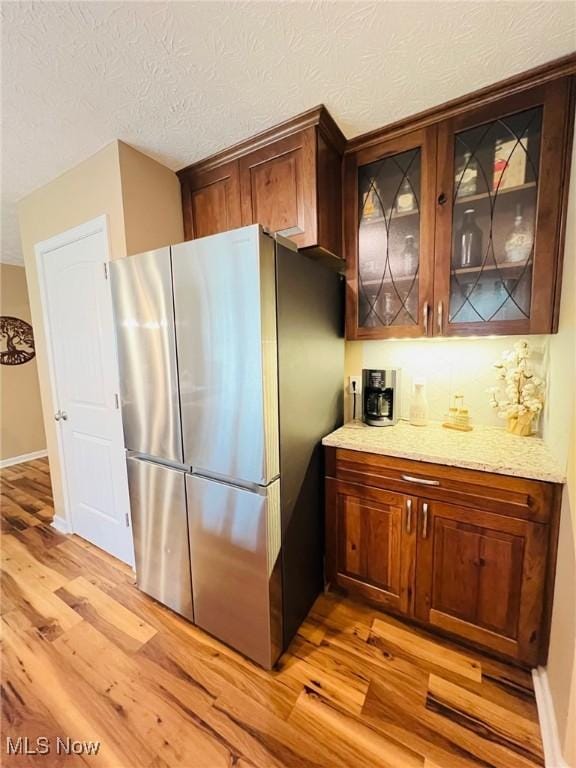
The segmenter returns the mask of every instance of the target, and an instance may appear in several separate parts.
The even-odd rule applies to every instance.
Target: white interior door
[[[118,374],[110,288],[106,263],[108,259],[108,243],[105,216],[37,246],[54,390],[55,416],[60,439],[67,511],[73,532],[127,563],[133,564],[133,547],[130,526],[128,486],[121,415],[118,405]]]

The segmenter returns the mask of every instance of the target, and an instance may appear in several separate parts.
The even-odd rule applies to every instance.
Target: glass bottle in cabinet
[[[483,260],[483,232],[476,222],[475,210],[471,208],[465,211],[462,223],[457,235],[454,256],[454,266],[458,268],[463,268],[476,267],[481,265]]]
[[[457,168],[455,176],[455,191],[456,197],[468,197],[476,194],[478,190],[478,182],[479,170],[478,163],[475,157],[472,156],[469,150],[465,151],[461,162]]]
[[[410,276],[415,274],[418,264],[418,253],[415,244],[415,239],[413,235],[406,235],[404,247],[401,258],[402,260],[401,268],[403,276]]]
[[[396,198],[396,209],[397,213],[408,213],[416,210],[416,200],[408,176],[403,181],[400,191]]]
[[[524,220],[522,212],[522,206],[519,202],[516,207],[516,213],[513,227],[506,239],[504,247],[507,262],[512,263],[524,263],[529,259],[533,243],[533,224],[532,226]]]

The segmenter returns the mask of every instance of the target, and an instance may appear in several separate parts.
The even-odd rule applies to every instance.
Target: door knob
[[[62,417],[62,415],[60,411],[57,411],[54,415],[55,422],[56,421],[60,421]]]
[[[67,420],[68,418],[68,414],[62,410],[61,415],[62,420]]]

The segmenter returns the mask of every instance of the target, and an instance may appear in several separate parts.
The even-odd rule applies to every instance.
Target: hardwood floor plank
[[[50,640],[55,638],[81,621],[82,618],[54,593],[37,585],[32,586],[29,580],[19,580],[6,573],[2,573],[2,581],[3,597],[7,595],[11,608],[17,607],[20,611],[41,634]]]
[[[260,704],[279,717],[287,718],[291,711],[299,693],[276,683],[276,673],[266,672],[211,638],[207,643],[205,635],[184,622],[177,634],[161,632],[141,649],[138,655],[147,657],[179,676],[185,676],[206,688],[213,696],[219,696],[229,689],[240,692],[256,703]]]
[[[543,763],[543,751],[539,728],[537,724],[526,719],[455,684],[434,675],[430,675],[426,707],[436,712],[451,713],[446,715],[454,718],[461,724],[495,743],[505,746],[513,752],[533,760],[538,764]]]
[[[334,669],[327,671],[307,661],[287,653],[278,662],[279,673],[276,679],[298,693],[304,688],[308,688],[319,695],[339,704],[345,709],[360,714],[364,704],[369,685],[368,681],[351,676]]]
[[[180,766],[184,768],[192,764],[201,768],[217,768],[231,765],[230,751],[215,735],[198,726],[194,720],[212,704],[201,690],[189,686],[187,691],[188,703],[184,707],[173,690],[165,689],[160,681],[151,686],[149,677],[142,674],[143,667],[90,625],[84,622],[53,643],[55,647],[70,666],[86,681],[99,696],[106,699],[121,720],[123,730],[129,731],[140,744],[142,749],[152,750],[169,766]],[[159,695],[155,689],[157,685],[164,695]]]
[[[401,628],[383,619],[375,618],[371,628],[373,634],[395,649],[402,649],[403,653],[407,653],[418,663],[422,663],[454,673],[477,682],[481,682],[482,676],[482,669],[480,664],[464,652],[456,652],[443,647],[442,642],[420,637],[408,628]]]
[[[351,768],[339,752],[312,739],[300,728],[278,717],[259,704],[253,702],[243,693],[228,689],[219,698],[212,707],[224,717],[221,727],[229,727],[230,738],[237,738],[239,733],[242,738],[251,737],[269,756],[270,766],[281,766],[285,768]],[[269,768],[265,762],[261,768]]]
[[[32,555],[24,544],[13,536],[5,535],[2,540],[2,569],[16,580],[22,583],[27,581],[33,589],[37,583],[43,588],[54,591],[67,583],[68,579],[56,571],[44,565]]]
[[[156,629],[131,612],[104,592],[99,589],[81,576],[68,582],[65,587],[60,588],[56,594],[74,611],[127,651],[136,651],[156,634]]]
[[[424,762],[423,757],[395,741],[385,737],[357,718],[345,713],[332,702],[328,701],[309,689],[304,689],[300,696],[288,721],[306,733],[313,739],[332,750],[337,749],[346,760],[349,766],[371,768],[376,765],[386,768],[423,768]]]
[[[121,733],[121,722],[114,721],[113,712],[94,692],[69,664],[59,664],[54,644],[38,640],[28,633],[18,633],[2,619],[2,643],[10,662],[5,679],[7,684],[11,683],[20,696],[36,712],[40,701],[60,726],[63,735],[83,740],[102,740],[102,746],[97,755],[90,757],[90,765],[105,768],[116,766],[134,768],[152,759],[152,751],[146,750],[142,761],[133,751],[129,734]]]

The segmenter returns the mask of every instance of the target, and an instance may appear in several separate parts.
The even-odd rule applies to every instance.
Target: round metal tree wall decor
[[[0,316],[0,364],[5,365],[19,365],[28,362],[35,356],[34,339],[32,326],[24,320],[9,316]]]

